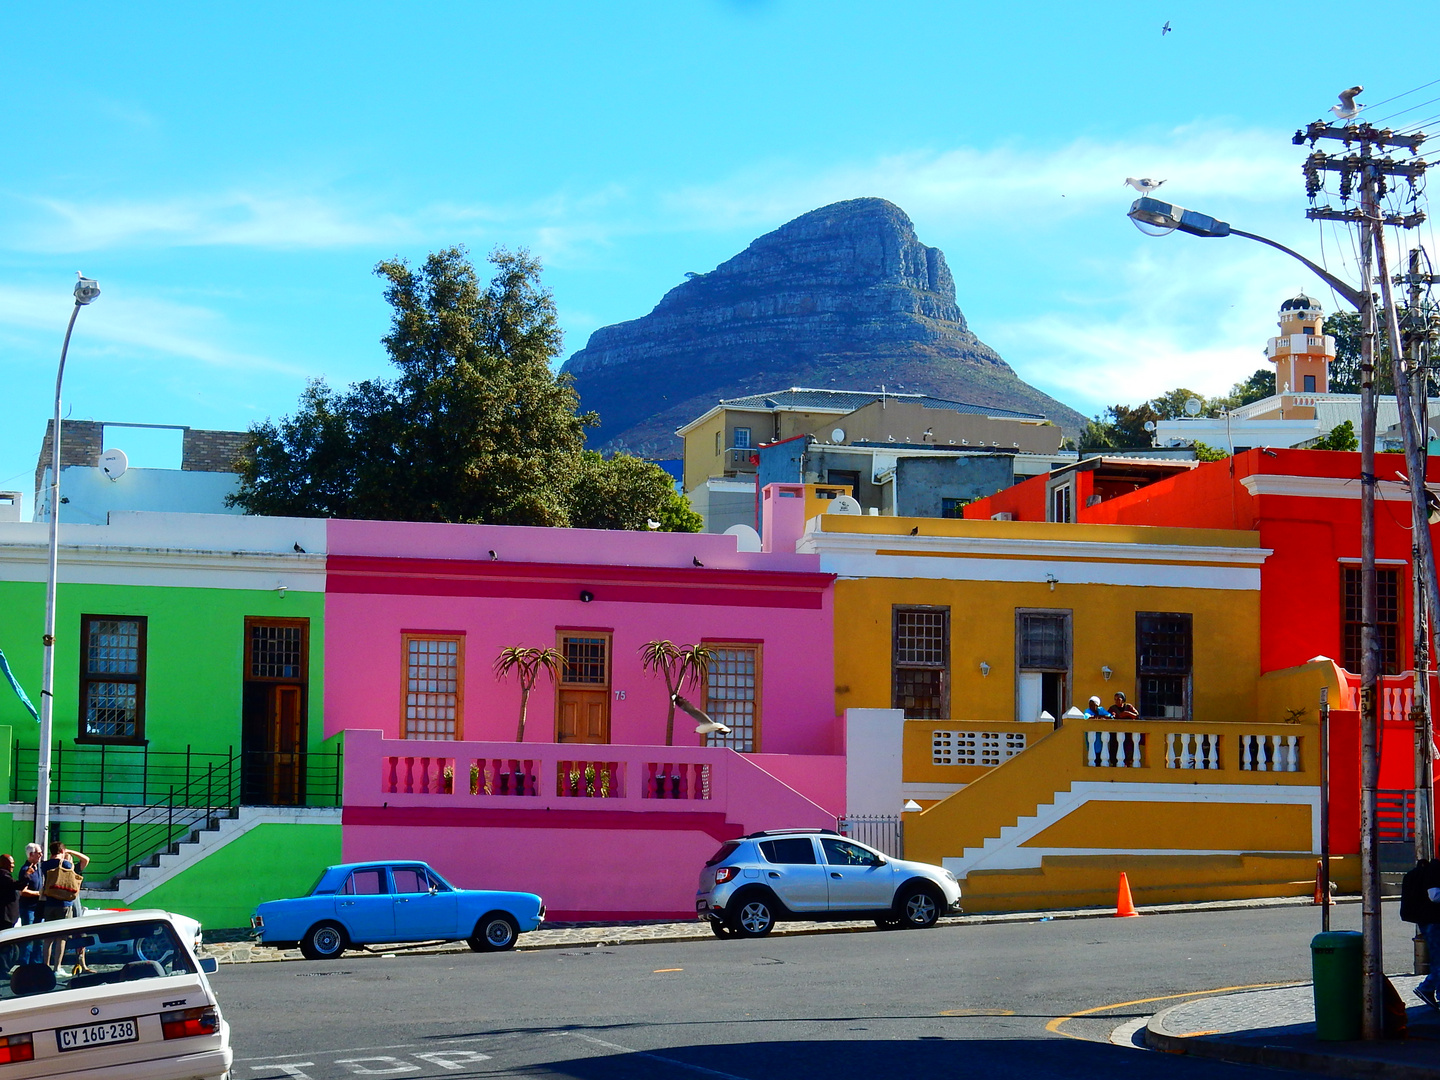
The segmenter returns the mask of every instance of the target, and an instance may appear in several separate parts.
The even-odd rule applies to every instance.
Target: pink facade
[[[844,789],[844,758],[793,756],[784,759],[787,784],[764,769],[774,758],[723,749],[420,741],[382,738],[378,731],[352,731],[347,734],[342,853],[347,862],[398,857],[422,858],[461,887],[511,889],[536,892],[546,900],[550,919],[560,921],[692,917],[695,885],[702,864],[724,840],[769,827],[833,827]]]
[[[830,755],[842,752],[840,729],[834,711],[832,576],[819,571],[818,556],[739,551],[731,536],[335,520],[328,523],[325,732],[375,728],[393,739],[404,734],[407,636],[452,639],[461,653],[461,692],[455,738],[506,742],[515,739],[520,693],[516,680],[497,681],[491,667],[500,650],[511,645],[555,647],[563,634],[589,634],[608,642],[604,687],[608,743],[634,745],[664,744],[667,696],[663,680],[641,668],[640,648],[652,638],[686,643],[737,643],[756,655],[755,691],[759,705],[754,749],[766,754]],[[556,742],[558,691],[544,674],[529,701],[525,742]],[[675,745],[698,745],[694,721],[677,712]],[[685,695],[704,708],[703,686]]]

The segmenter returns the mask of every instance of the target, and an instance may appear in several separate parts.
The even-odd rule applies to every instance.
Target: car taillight
[[[162,1013],[160,1017],[163,1035],[166,1040],[178,1038],[215,1034],[219,1026],[219,1015],[216,1009],[208,1006],[180,1011]]]
[[[33,1039],[31,1033],[23,1033],[0,1038],[0,1064],[30,1061],[34,1059]]]
[[[719,867],[715,873],[715,880],[717,884],[728,882],[736,877],[739,872],[739,868],[735,867]]]

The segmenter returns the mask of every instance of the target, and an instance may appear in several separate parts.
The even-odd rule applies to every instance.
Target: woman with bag
[[[50,857],[41,864],[43,879],[42,895],[44,904],[41,917],[43,922],[74,917],[74,906],[83,880],[80,873],[89,864],[90,858],[80,851],[68,851],[63,841],[56,840],[50,843]],[[64,938],[60,938],[51,942],[44,962],[58,970],[63,963],[65,946]]]

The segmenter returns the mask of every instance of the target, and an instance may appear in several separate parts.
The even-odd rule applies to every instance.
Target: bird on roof
[[[1331,106],[1330,110],[1339,120],[1351,120],[1366,106],[1362,104],[1357,104],[1354,99],[1365,90],[1363,86],[1357,85],[1339,92],[1339,105]]]
[[[653,531],[660,529],[662,523],[656,520],[647,518],[646,522],[648,530]]]
[[[909,535],[913,536],[918,535],[919,529],[919,525],[915,525],[910,531]]]
[[[304,549],[297,541],[293,545],[293,550],[297,553],[306,553],[306,549]]]
[[[1173,31],[1172,30],[1171,23],[1167,20],[1161,29],[1162,37]]]
[[[492,549],[488,550],[488,554],[491,561],[498,561],[498,553]]]
[[[692,562],[695,567],[703,567],[705,564],[696,556],[692,556]]]
[[[1147,194],[1158,189],[1166,180],[1156,181],[1150,178],[1142,178],[1126,177],[1124,183],[1142,194]]]

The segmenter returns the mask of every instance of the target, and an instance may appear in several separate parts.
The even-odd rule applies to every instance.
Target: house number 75
[[[626,699],[626,690],[613,690],[615,700],[620,701]]]

